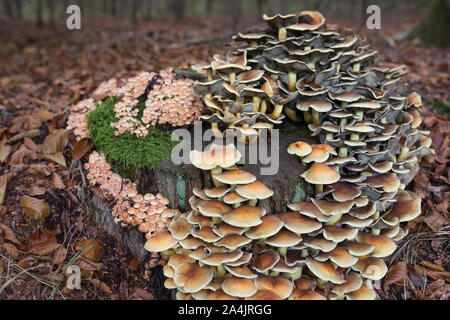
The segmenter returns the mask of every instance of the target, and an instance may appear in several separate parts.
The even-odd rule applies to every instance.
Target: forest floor
[[[83,181],[69,148],[57,159],[49,160],[38,155],[38,148],[50,133],[66,126],[67,111],[71,105],[89,96],[99,83],[114,76],[127,76],[141,70],[152,71],[169,67],[187,68],[191,65],[209,61],[213,54],[224,51],[224,42],[216,41],[197,43],[201,40],[229,36],[233,31],[216,20],[205,21],[185,20],[182,27],[160,18],[147,23],[141,23],[134,32],[127,23],[104,20],[85,25],[81,32],[65,30],[62,25],[48,26],[38,30],[32,23],[4,22],[0,35],[0,192],[0,299],[144,299],[167,298],[166,292],[151,292],[158,280],[122,246],[104,232],[89,215],[83,199]],[[450,159],[449,84],[450,50],[426,47],[418,41],[399,41],[394,45],[392,36],[411,28],[411,24],[392,19],[390,25],[384,25],[382,30],[365,32],[370,44],[379,51],[381,61],[406,64],[411,72],[406,76],[411,91],[420,92],[424,105],[422,129],[430,130],[436,154],[423,158],[420,172],[408,187],[422,197],[422,215],[410,223],[410,233],[399,245],[399,250],[387,261],[390,270],[378,293],[381,299],[450,299],[449,228],[450,173],[448,163]],[[63,273],[70,264],[79,264],[83,274],[81,290],[66,289]],[[93,246],[79,254],[88,243]],[[30,196],[44,201],[34,200],[23,196]],[[390,34],[384,30],[394,30]]]

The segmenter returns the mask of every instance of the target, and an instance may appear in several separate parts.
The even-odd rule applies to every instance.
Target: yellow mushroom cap
[[[339,181],[340,177],[339,173],[333,168],[326,165],[322,163],[314,163],[310,168],[301,175],[307,182],[314,184],[331,184]]]

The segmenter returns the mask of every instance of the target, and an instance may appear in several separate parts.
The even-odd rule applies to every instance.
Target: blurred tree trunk
[[[232,24],[233,32],[237,32],[241,27],[242,23],[242,2],[239,0],[229,0],[231,12],[230,13],[232,20]]]
[[[211,15],[213,8],[214,1],[212,0],[205,0],[205,16],[208,17]]]
[[[54,12],[55,14],[54,0],[47,0],[47,5],[49,12],[49,20],[51,25],[55,24],[54,23]]]
[[[174,15],[175,23],[177,23],[183,18],[185,9],[185,0],[171,0],[170,3],[170,10],[173,15]]]
[[[424,43],[437,46],[444,47],[448,46],[450,42],[449,32],[450,28],[450,6],[446,0],[433,0],[430,12],[426,18],[409,33],[408,38],[412,39],[417,37],[421,39]]]
[[[3,6],[6,14],[8,18],[14,18],[13,12],[11,4],[11,0],[3,0]]]
[[[256,0],[257,2],[257,18],[258,20],[262,19],[262,17],[264,13],[264,6],[266,1],[264,0]]]
[[[15,5],[16,17],[18,20],[22,20],[23,16],[22,5],[22,0],[15,0],[14,3]]]
[[[110,7],[111,11],[110,12],[112,16],[116,16],[117,14],[117,1],[115,0],[110,0],[111,5]]]
[[[138,17],[137,17],[141,2],[140,0],[132,0],[131,14],[131,18],[132,24],[136,24],[137,22]]]
[[[37,7],[36,11],[37,21],[37,25],[38,27],[42,27],[43,25],[43,0],[37,0]]]
[[[153,1],[151,0],[147,0],[146,3],[147,4],[145,18],[149,20],[152,18],[153,10]]]

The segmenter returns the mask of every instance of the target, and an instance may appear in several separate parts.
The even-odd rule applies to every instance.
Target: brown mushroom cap
[[[358,242],[354,241],[347,241],[339,244],[339,247],[346,249],[349,253],[355,256],[365,256],[373,252],[376,246],[372,245]]]
[[[319,278],[323,280],[329,281],[335,284],[340,284],[345,283],[345,281],[342,275],[337,272],[330,263],[326,262],[321,262],[308,257],[307,259],[306,257],[306,264],[309,270],[315,275]]]
[[[214,198],[220,198],[224,196],[230,189],[229,187],[221,186],[210,189],[205,189],[204,191],[207,197]]]
[[[359,242],[375,246],[375,249],[372,251],[371,256],[376,257],[386,257],[390,255],[394,252],[396,248],[396,244],[393,240],[388,237],[381,235],[374,235],[370,233],[359,231],[355,239]]]
[[[242,278],[253,279],[254,279],[258,276],[256,274],[251,271],[251,269],[246,266],[231,266],[225,265],[224,268],[234,276]]]
[[[287,27],[288,30],[297,31],[310,31],[319,29],[319,28],[325,24],[325,19],[321,13],[317,11],[303,11],[299,13],[298,18],[298,23],[296,24],[291,25]]]
[[[287,152],[290,154],[294,154],[300,157],[302,157],[306,156],[312,151],[312,147],[307,143],[302,141],[298,141],[289,145]]]
[[[280,258],[279,254],[274,250],[272,249],[268,249],[261,252],[257,255],[256,259],[253,264],[254,264],[254,266],[255,270],[262,273],[270,269],[276,265],[280,259]]]
[[[262,223],[261,217],[265,215],[266,211],[265,209],[259,207],[247,206],[241,206],[223,215],[222,219],[227,223],[233,226],[238,227],[244,227],[242,228],[252,227],[256,226]]]
[[[209,295],[207,299],[210,300],[237,300],[237,298],[233,296],[227,294],[221,289],[220,289],[213,292]]]
[[[258,291],[258,292],[250,297],[246,298],[246,300],[281,300],[281,298],[279,296],[272,292],[268,291]]]
[[[363,282],[362,278],[358,274],[354,272],[350,272],[349,274],[345,274],[344,277],[345,283],[341,284],[334,285],[331,290],[331,292],[338,294],[343,294],[355,291],[360,289],[363,284]]]
[[[332,193],[333,197],[336,201],[343,202],[343,201],[352,200],[361,195],[361,191],[357,185],[353,184],[339,182],[332,185],[333,189],[334,189]]]
[[[397,200],[390,211],[389,211],[381,218],[386,221],[394,221],[398,218],[398,222],[405,222],[410,221],[416,218],[421,212],[421,199],[415,194],[404,190],[398,192],[395,198]]]
[[[274,192],[267,187],[267,186],[262,183],[258,181],[254,181],[254,182],[244,185],[239,185],[236,189],[236,191],[239,195],[248,199],[258,199],[260,200],[268,198],[272,196]]]
[[[292,300],[326,300],[326,297],[312,290],[304,290],[294,289],[289,299]]]
[[[222,238],[219,236],[214,232],[213,231],[212,227],[203,227],[200,229],[193,229],[191,233],[192,235],[193,236],[202,240],[208,243],[213,243]]]
[[[322,253],[315,257],[316,260],[321,261],[325,261],[329,259],[333,262],[340,267],[345,268],[347,268],[353,266],[356,262],[357,264],[358,259],[350,254],[344,249],[338,247],[327,253]]]
[[[245,298],[250,297],[256,293],[257,291],[253,280],[244,278],[240,278],[233,276],[224,280],[222,284],[222,290],[228,295],[241,298]]]
[[[174,281],[176,285],[182,287],[185,293],[190,293],[197,292],[204,288],[213,278],[213,271],[208,267],[201,267],[197,264],[191,264],[185,263],[175,268],[175,274]]]
[[[239,169],[235,169],[233,170],[225,171],[219,174],[213,174],[212,177],[220,182],[227,184],[233,185],[236,184],[246,184],[254,182],[257,178],[252,174],[247,172]]]
[[[251,242],[251,239],[248,238],[242,235],[236,234],[230,234],[221,239],[215,243],[215,246],[224,247],[228,249],[229,250],[234,250]]]
[[[273,293],[280,297],[283,300],[287,298],[291,295],[293,288],[292,282],[287,279],[279,277],[260,276],[255,279],[255,285],[258,290],[263,291],[268,291]]]
[[[325,239],[330,240],[336,242],[341,242],[345,240],[351,240],[355,238],[358,232],[358,228],[343,228],[332,225],[328,225],[330,226],[326,226],[323,230],[323,235]]]
[[[231,211],[231,209],[232,208],[220,201],[212,200],[201,200],[198,205],[198,209],[204,216],[209,217],[221,217],[225,214]]]
[[[195,262],[195,260],[186,255],[182,254],[174,254],[169,257],[167,264],[167,265],[175,269],[178,266],[184,263],[188,263],[190,264]]]
[[[367,185],[374,188],[382,188],[384,192],[393,192],[397,191],[400,185],[400,181],[395,173],[389,173],[385,174],[382,174],[374,176],[367,177],[367,179],[361,184],[366,185]]]
[[[230,224],[223,223],[213,229],[213,232],[220,236],[220,237],[224,237],[231,234],[237,234],[242,235],[245,231],[245,229],[244,228],[240,228],[229,225]]]
[[[324,200],[312,199],[311,200],[313,203],[324,215],[328,216],[332,216],[349,212],[351,208],[352,208],[354,204],[354,200],[351,200],[343,202],[337,202]]]
[[[190,233],[192,227],[185,216],[181,216],[177,219],[173,219],[168,228],[172,235],[176,240],[182,240],[186,238]]]
[[[172,248],[177,244],[177,240],[172,236],[170,232],[166,231],[161,232],[155,234],[155,235],[148,240],[146,242],[144,246],[145,249],[151,252],[159,252],[167,250]]]
[[[369,257],[359,260],[354,266],[353,264],[352,269],[359,272],[364,278],[368,278],[374,280],[379,280],[383,278],[386,274],[388,270],[386,265],[382,259],[373,257]]]
[[[227,263],[232,262],[234,262],[238,260],[242,257],[243,253],[241,250],[237,250],[233,252],[214,253],[209,255],[208,255],[199,261],[207,265],[216,266]]]
[[[243,202],[249,200],[245,198],[240,196],[237,192],[233,191],[226,194],[223,198],[223,202],[224,202],[227,204],[235,204]]]
[[[280,219],[285,222],[284,223],[285,228],[295,233],[309,233],[318,230],[322,227],[322,224],[310,218],[301,215],[295,212],[288,212],[279,214]]]
[[[271,236],[279,232],[284,225],[283,221],[278,218],[277,216],[273,215],[267,215],[261,218],[262,223],[257,226],[253,227],[248,231],[245,234],[248,238],[253,239],[257,239],[266,238]]]
[[[373,288],[369,288],[367,284],[364,282],[360,288],[358,290],[350,292],[346,294],[346,298],[349,300],[375,300],[377,295],[376,294],[375,290]]]
[[[284,248],[287,247],[291,247],[297,245],[302,239],[296,234],[288,230],[281,230],[275,235],[267,239],[265,242],[270,245],[276,247]]]
[[[337,182],[340,178],[339,173],[333,168],[326,165],[322,163],[314,163],[310,168],[301,175],[307,182],[314,184],[331,184]]]

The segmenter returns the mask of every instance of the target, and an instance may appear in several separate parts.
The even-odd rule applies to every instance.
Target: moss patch
[[[160,162],[166,160],[170,159],[171,150],[178,143],[175,141],[171,141],[171,132],[159,130],[155,127],[149,130],[148,136],[140,138],[134,134],[126,133],[114,136],[115,129],[110,124],[119,120],[115,116],[114,107],[117,102],[115,98],[108,98],[87,115],[87,119],[89,130],[89,134],[98,150],[103,153],[115,172],[126,178],[135,180],[138,169],[144,167],[157,168]],[[141,100],[136,106],[140,111],[138,117],[142,115],[142,111],[145,106],[145,102]]]

